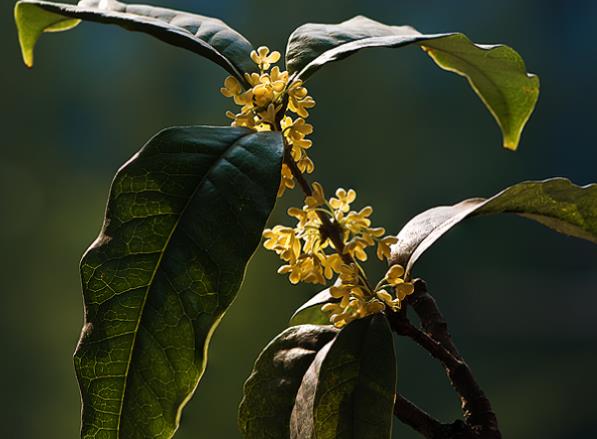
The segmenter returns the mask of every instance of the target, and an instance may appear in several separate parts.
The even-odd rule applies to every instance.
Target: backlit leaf
[[[427,210],[411,219],[402,229],[398,235],[398,243],[393,246],[391,262],[406,267],[406,275],[410,276],[414,264],[422,254],[442,236],[452,228],[466,218],[482,215],[501,213],[514,213],[536,221],[558,232],[597,243],[597,183],[581,187],[564,178],[554,178],[542,181],[530,181],[517,184],[488,199],[480,198],[466,200],[452,206],[440,206]]]
[[[255,133],[244,128],[197,127],[167,129],[157,135],[117,173],[111,188],[104,225],[99,236],[81,260],[81,271],[85,309],[85,322],[75,356],[75,364],[83,401],[82,437],[90,439],[171,438],[178,427],[182,409],[193,393],[205,369],[210,337],[239,289],[247,263],[259,243],[264,225],[275,202],[283,153],[281,133]]]
[[[409,26],[389,26],[362,16],[358,16],[338,24],[322,24],[308,23],[296,29],[289,38],[286,56],[287,71],[304,81],[325,64],[343,59],[363,49],[376,47],[397,48],[413,44],[421,47],[441,68],[464,76],[496,120],[502,132],[504,147],[514,150],[517,148],[522,130],[533,111],[539,94],[539,80],[537,76],[527,73],[524,61],[516,51],[504,45],[481,45],[472,43],[467,37],[460,33],[424,34]]]
[[[169,44],[186,49],[212,60],[242,81],[244,72],[254,72],[257,68],[250,58],[250,53],[253,49],[251,43],[240,34],[218,19],[154,6],[121,3],[115,0],[82,0],[77,5],[31,0],[22,0],[15,5],[15,17],[24,61],[30,68],[33,64],[33,51],[36,43],[43,32],[61,31],[73,28],[82,20],[107,24],[114,24],[131,31],[143,32]]]

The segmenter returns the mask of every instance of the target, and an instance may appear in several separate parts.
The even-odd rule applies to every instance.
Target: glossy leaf
[[[338,330],[332,327],[304,325],[290,327],[276,337],[262,352],[256,362],[253,370],[244,387],[244,396],[239,409],[239,427],[245,439],[288,438],[290,429],[290,417],[298,390],[304,375],[319,350],[336,336]]]
[[[186,49],[212,60],[243,81],[242,73],[256,71],[256,65],[250,60],[250,53],[253,49],[251,43],[219,19],[152,6],[127,4],[112,0],[82,0],[77,5],[57,3],[45,1],[25,0],[18,2],[15,7],[15,17],[24,60],[30,68],[33,64],[33,49],[41,33],[72,29],[82,20],[117,25],[129,30],[146,33],[169,44]]]
[[[158,134],[118,172],[112,185],[104,224],[100,234],[81,260],[81,271],[85,308],[85,323],[75,355],[75,364],[83,401],[82,438],[171,438],[178,426],[182,408],[191,396],[206,367],[208,343],[215,328],[235,296],[243,278],[246,264],[260,241],[262,230],[276,199],[283,149],[280,133],[256,133],[240,128],[189,127],[167,129]]]
[[[301,325],[305,324],[324,325],[330,325],[329,314],[322,311],[321,308],[325,303],[333,302],[339,300],[332,297],[328,288],[315,295],[296,310],[290,320],[290,325]]]
[[[422,254],[442,236],[452,228],[466,218],[481,215],[501,213],[514,213],[536,221],[558,232],[597,243],[597,183],[580,187],[563,178],[554,178],[542,181],[530,181],[517,184],[488,199],[481,198],[469,199],[452,206],[441,206],[430,209],[414,217],[402,229],[398,235],[398,243],[392,247],[392,263],[397,263],[406,267],[406,275],[410,276],[414,264]]]
[[[348,325],[337,335],[335,339],[319,351],[304,377],[298,392],[291,418],[291,439],[389,438],[391,433],[396,381],[396,363],[393,340],[389,325],[385,316],[378,314],[354,321]]]
[[[483,45],[473,44],[466,36],[457,33],[439,34],[422,34],[410,26],[389,26],[362,16],[357,16],[347,21],[334,25],[308,23],[296,29],[290,37],[287,48],[286,61],[288,71],[304,81],[325,64],[342,59],[362,49],[377,47],[396,48],[414,44],[423,48],[440,67],[466,77],[473,90],[479,96],[496,120],[502,131],[504,147],[515,150],[518,146],[520,135],[534,108],[539,95],[539,81],[537,76],[527,73],[524,62],[517,52],[507,46],[499,45]]]

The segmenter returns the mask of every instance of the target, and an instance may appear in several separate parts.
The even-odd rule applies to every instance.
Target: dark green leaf
[[[414,263],[432,244],[453,227],[466,218],[481,215],[500,213],[514,213],[534,220],[561,233],[597,243],[597,183],[580,187],[563,178],[555,178],[542,181],[530,181],[517,184],[488,199],[478,198],[466,200],[453,206],[442,206],[430,209],[414,217],[402,229],[398,235],[398,242],[392,249],[392,263],[398,263],[406,268],[406,275],[410,276]]]
[[[329,343],[339,331],[332,327],[306,325],[288,328],[274,339],[262,352],[256,362],[253,370],[244,387],[244,396],[239,409],[239,427],[245,438],[250,439],[273,439],[288,438],[290,429],[290,418],[296,395],[304,375],[318,352],[325,344]]]
[[[304,377],[298,392],[291,418],[291,439],[389,438],[391,433],[396,381],[396,362],[392,334],[386,318],[381,313],[349,323],[334,339],[319,351]]]
[[[105,221],[101,233],[82,259],[81,271],[85,308],[85,323],[75,355],[75,363],[83,400],[82,438],[171,438],[178,426],[182,408],[191,396],[205,368],[209,338],[235,296],[244,276],[245,267],[260,240],[262,230],[276,199],[283,149],[280,133],[258,133],[238,128],[190,127],[168,129],[158,134],[118,172],[112,185]]]
[[[132,5],[121,3],[115,0],[82,0],[76,5],[30,0],[18,1],[15,7],[15,17],[24,61],[30,68],[33,64],[33,52],[35,44],[43,32],[50,32],[72,29],[82,20],[118,25],[128,30],[146,33],[169,44],[186,49],[212,60],[243,81],[242,73],[256,71],[256,66],[251,60],[249,55],[253,48],[249,41],[218,19],[162,8],[144,5]]]
[[[315,295],[296,310],[290,320],[290,325],[314,324],[315,325],[330,325],[329,314],[322,311],[321,307],[326,303],[337,301],[337,299],[333,298],[329,292],[329,288],[328,288]]]
[[[358,16],[336,25],[308,23],[295,30],[289,39],[286,57],[287,68],[291,74],[296,74],[297,78],[305,80],[322,66],[330,62],[340,60],[362,49],[376,47],[397,48],[412,44],[422,47],[440,67],[466,77],[470,85],[487,107],[496,120],[502,131],[504,147],[515,150],[518,146],[520,135],[534,108],[539,95],[539,81],[536,76],[527,73],[524,62],[517,52],[507,46],[497,45],[490,46],[473,44],[466,36],[456,33],[423,35],[410,26],[389,26],[362,16]]]

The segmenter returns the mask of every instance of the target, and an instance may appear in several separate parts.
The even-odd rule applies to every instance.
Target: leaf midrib
[[[134,332],[128,359],[124,376],[124,381],[118,417],[118,423],[116,427],[117,437],[121,438],[121,424],[123,409],[124,409],[128,379],[131,365],[134,354],[140,326],[143,319],[146,303],[154,284],[155,278],[174,235],[178,228],[183,217],[200,189],[204,184],[206,180],[211,173],[220,163],[232,149],[234,149],[243,138],[251,134],[243,134],[230,145],[225,150],[214,162],[200,180],[191,194],[186,204],[182,209],[178,218],[172,228],[171,232],[168,236],[165,244],[156,263],[155,268],[148,283],[143,299]]]
[[[469,66],[488,81],[496,90],[501,99],[506,111],[510,118],[514,117],[506,97],[499,86],[497,86],[496,82],[475,65],[469,62],[461,56],[455,54],[460,52],[450,52],[420,43],[421,46],[431,47],[431,49],[453,57],[459,60]],[[470,75],[457,71],[454,69],[448,69],[453,72],[465,77],[468,81],[470,85],[500,126],[502,126],[502,122],[497,114],[474,83]],[[487,52],[488,53],[495,49],[505,46],[499,45],[486,49],[470,41],[469,41],[474,47]]]

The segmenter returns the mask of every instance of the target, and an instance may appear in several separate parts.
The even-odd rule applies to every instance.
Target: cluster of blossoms
[[[340,301],[322,305],[322,311],[330,313],[330,322],[337,327],[342,327],[356,319],[382,311],[387,308],[393,311],[398,311],[404,298],[414,292],[414,287],[412,283],[404,281],[402,277],[404,273],[403,267],[399,265],[394,265],[387,271],[385,276],[374,289],[370,287],[365,278],[361,277],[362,270],[353,264],[343,266],[336,284],[330,288],[330,295]],[[394,291],[394,296],[388,291]]]
[[[336,301],[323,305],[322,310],[330,313],[330,322],[339,328],[356,319],[388,309],[395,311],[400,309],[402,300],[414,290],[413,285],[403,279],[404,269],[398,265],[392,266],[375,288],[371,288],[360,262],[367,260],[366,248],[376,246],[377,257],[381,260],[390,258],[390,246],[398,241],[394,236],[384,236],[385,230],[380,227],[372,227],[370,217],[374,209],[368,206],[356,212],[349,207],[357,199],[355,190],[338,189],[332,198],[326,200],[323,188],[319,183],[312,183],[312,193],[306,197],[303,208],[290,208],[287,213],[298,221],[294,228],[279,225],[264,231],[265,248],[276,252],[285,263],[279,268],[278,273],[287,274],[291,283],[305,282],[324,285],[336,275],[338,279],[329,292]],[[311,174],[315,166],[306,153],[313,143],[305,137],[313,133],[313,126],[305,122],[315,102],[301,81],[290,78],[288,72],[274,66],[280,59],[280,53],[262,46],[251,53],[251,58],[259,68],[259,73],[245,74],[243,83],[233,76],[227,77],[220,92],[241,107],[239,113],[227,112],[232,126],[249,128],[258,131],[280,131],[283,135],[289,158],[284,160],[278,196],[295,187],[295,172]],[[293,116],[287,115],[287,111],[293,112]]]
[[[313,193],[305,199],[305,205],[301,208],[290,208],[287,213],[296,219],[297,223],[294,228],[279,225],[264,231],[265,248],[276,252],[285,263],[277,272],[289,275],[290,282],[295,284],[301,281],[311,283],[324,284],[335,275],[339,277],[336,284],[330,288],[331,295],[340,301],[324,305],[322,309],[331,313],[330,320],[334,325],[341,327],[353,320],[387,309],[398,310],[404,297],[413,292],[412,284],[403,280],[404,269],[398,265],[392,266],[382,281],[374,289],[370,286],[364,271],[359,262],[367,260],[366,248],[376,245],[377,256],[381,261],[390,257],[390,246],[398,241],[394,236],[384,236],[385,230],[380,227],[372,227],[370,217],[373,211],[369,205],[359,211],[351,210],[350,205],[356,200],[356,192],[352,190],[337,189],[335,196],[326,201],[322,186],[318,183],[313,183]],[[329,223],[335,227],[342,241],[342,247],[338,248],[323,227],[322,216],[329,219]],[[396,296],[392,296],[388,291],[395,291]]]
[[[232,126],[245,127],[260,131],[282,131],[293,159],[302,173],[312,173],[314,169],[314,164],[307,154],[307,150],[312,146],[312,142],[305,137],[313,132],[313,127],[304,120],[309,116],[308,109],[315,107],[315,102],[300,80],[290,81],[288,71],[281,71],[279,67],[270,67],[280,60],[280,53],[276,51],[271,52],[264,45],[251,53],[251,59],[258,65],[260,73],[245,74],[245,80],[250,88],[245,88],[238,79],[232,76],[227,77],[220,92],[225,96],[232,98],[237,105],[241,106],[240,113],[227,112],[227,116],[232,119]],[[293,174],[285,162],[282,166],[282,177],[278,196],[282,196],[287,188],[293,189],[295,185]],[[287,110],[297,114],[295,118],[285,115]]]

